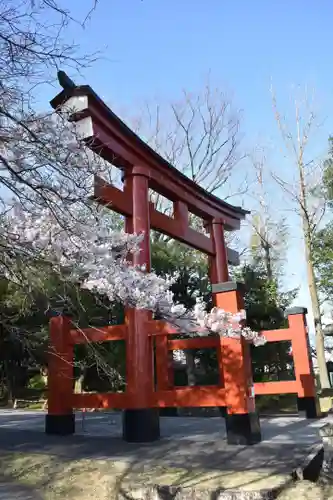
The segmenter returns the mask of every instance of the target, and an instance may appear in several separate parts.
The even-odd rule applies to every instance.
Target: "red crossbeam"
[[[291,341],[293,335],[293,331],[289,328],[285,329],[271,330],[261,332],[264,336],[268,342],[270,342]]]
[[[175,388],[171,390],[159,391],[152,394],[152,406],[157,407],[208,407],[225,406],[225,389],[217,387],[187,387],[185,388]]]
[[[82,344],[90,342],[103,342],[121,340],[126,339],[127,335],[127,329],[126,325],[113,325],[109,326],[101,327],[96,327],[81,329],[71,329],[70,334],[71,342],[74,344]]]
[[[130,399],[126,393],[77,393],[71,395],[71,401],[73,408],[88,408],[105,409],[109,408],[118,409],[125,409],[130,407]]]
[[[196,338],[182,339],[178,339],[168,340],[168,350],[179,350],[194,349],[217,348],[220,344],[220,339],[217,337],[194,337]]]
[[[255,395],[258,395],[293,394],[293,393],[297,394],[300,387],[300,383],[295,380],[293,381],[278,381],[266,382],[254,383],[254,387]]]
[[[184,388],[177,388],[170,390],[160,391],[151,393],[150,402],[150,407],[212,407],[225,405],[225,392],[224,388],[216,387],[188,387]],[[71,395],[71,402],[74,408],[98,408],[103,409],[112,408],[123,409],[135,407],[135,400],[129,395],[125,393],[79,393]]]
[[[190,227],[185,223],[183,218],[180,213],[177,218],[170,217],[156,210],[151,202],[149,206],[151,228],[159,231],[166,235],[191,246],[192,247],[209,255],[214,255],[213,243],[210,238]],[[96,180],[93,198],[101,204],[106,205],[125,216],[131,216],[133,212],[132,200],[129,200],[125,193],[119,189],[106,183],[102,179],[98,178]]]
[[[148,335],[152,336],[161,335],[173,335],[178,334],[179,336],[179,330],[175,327],[164,321],[160,320],[151,320],[153,321],[148,321],[146,324],[146,330],[148,334]]]

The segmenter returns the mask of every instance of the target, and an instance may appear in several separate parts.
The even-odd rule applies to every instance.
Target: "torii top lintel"
[[[176,169],[151,148],[142,140],[119,118],[88,85],[78,86],[74,84],[67,87],[51,101],[51,106],[56,109],[64,105],[72,111],[71,120],[77,122],[79,135],[87,142],[90,148],[95,150],[98,154],[124,170],[135,168],[144,168],[149,178],[149,184],[152,189],[174,202],[184,202],[192,213],[209,222],[213,219],[222,219],[226,230],[239,229],[241,221],[248,212],[239,207],[228,204],[199,186]]]

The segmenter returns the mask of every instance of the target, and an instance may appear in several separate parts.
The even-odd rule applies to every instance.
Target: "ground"
[[[283,485],[292,488],[290,476],[292,470],[303,465],[304,459],[320,442],[318,431],[325,420],[309,421],[296,417],[267,418],[262,420],[263,442],[251,447],[226,446],[224,423],[222,418],[161,418],[163,440],[149,445],[131,445],[120,440],[120,418],[118,414],[87,414],[82,423],[80,413],[77,418],[77,435],[64,438],[47,436],[43,433],[44,419],[42,412],[2,411],[0,415],[0,469],[2,473],[2,484],[0,490],[0,499],[6,481],[24,484],[29,488],[20,498],[30,498],[48,500],[59,498],[67,498],[72,500],[93,498],[101,500],[114,498],[123,491],[127,491],[135,485],[162,484],[180,486],[187,489],[194,487],[199,490],[219,490],[229,488],[240,490],[249,494]],[[18,490],[13,493],[12,498],[20,499]],[[2,497],[11,500],[9,492]]]

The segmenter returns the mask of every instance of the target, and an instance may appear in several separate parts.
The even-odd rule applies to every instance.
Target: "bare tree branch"
[[[314,269],[313,246],[314,233],[323,216],[325,209],[320,201],[319,206],[313,194],[314,188],[313,177],[315,173],[317,183],[322,181],[322,171],[320,163],[314,164],[313,159],[306,160],[310,138],[311,138],[320,125],[317,120],[313,107],[313,99],[309,99],[307,91],[301,101],[295,99],[293,104],[295,115],[294,121],[295,133],[290,132],[286,118],[282,117],[278,109],[275,91],[271,88],[274,114],[284,146],[289,156],[291,162],[297,174],[297,179],[295,183],[273,173],[273,177],[277,183],[289,197],[293,204],[296,212],[300,217],[303,236],[309,289],[313,311],[316,337],[316,347],[321,387],[326,388],[330,387],[330,383],[327,370],[325,355],[324,337],[321,319],[320,299]],[[311,171],[308,167],[313,167]]]
[[[251,256],[254,261],[263,263],[269,280],[280,276],[286,256],[288,233],[285,217],[276,217],[275,211],[272,211],[269,198],[268,183],[270,177],[266,178],[269,172],[265,150],[262,148],[256,148],[254,152],[249,155],[254,173],[255,181],[252,190],[252,197],[255,201],[256,205],[252,210],[249,222],[251,226],[252,235],[251,240]]]
[[[219,191],[236,172],[238,163],[245,156],[240,150],[240,112],[234,110],[230,97],[219,89],[213,87],[208,83],[201,92],[195,93],[183,91],[183,95],[179,102],[173,102],[162,114],[162,108],[160,104],[154,106],[147,104],[142,114],[135,122],[134,127],[137,133],[141,134],[152,147],[183,173],[212,193]],[[246,186],[242,175],[242,184],[240,192],[245,192]]]

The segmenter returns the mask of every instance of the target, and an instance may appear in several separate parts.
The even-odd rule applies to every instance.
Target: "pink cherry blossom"
[[[120,300],[127,306],[150,310],[161,315],[164,319],[177,327],[181,332],[191,336],[212,334],[237,338],[242,337],[258,346],[266,342],[262,335],[242,325],[246,317],[245,310],[233,314],[215,306],[208,312],[202,298],[198,298],[193,310],[187,310],[183,304],[175,303],[170,288],[178,276],[161,277],[153,272],[145,272],[142,267],[133,266],[128,260],[128,255],[138,253],[144,234],[128,234],[123,231],[115,230],[107,217],[103,217],[103,213],[87,213],[73,220],[68,220],[68,225],[60,225],[53,215],[46,209],[33,216],[21,209],[17,209],[7,217],[8,237],[12,239],[18,247],[29,256],[37,256],[50,262],[56,271],[65,268],[71,270],[66,279],[80,282],[82,287],[107,295],[111,301]]]

